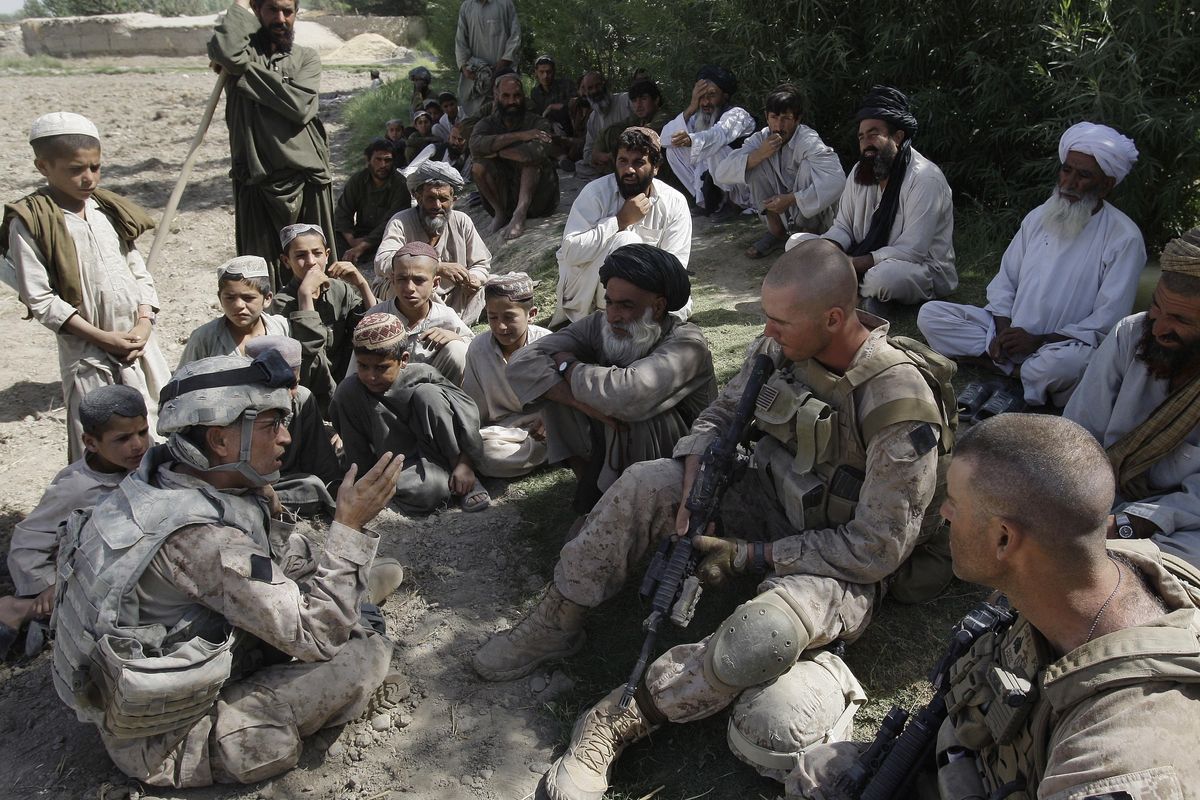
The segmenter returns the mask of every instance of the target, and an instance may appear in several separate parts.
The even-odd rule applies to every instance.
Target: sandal
[[[958,395],[957,406],[957,412],[960,418],[973,418],[997,389],[993,384],[981,382],[972,382]]]
[[[744,251],[745,256],[752,259],[758,259],[763,258],[776,250],[785,240],[775,236],[768,232],[755,241],[751,246]]]
[[[476,479],[475,484],[469,492],[461,496],[460,501],[460,506],[463,512],[468,513],[472,513],[482,511],[490,506],[491,499],[489,494],[480,481]]]
[[[1022,397],[1007,389],[1000,388],[996,391],[979,410],[974,416],[974,421],[978,422],[1002,413],[1017,412],[1024,410],[1026,405]]]

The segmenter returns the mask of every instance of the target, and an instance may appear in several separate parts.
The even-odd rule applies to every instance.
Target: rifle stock
[[[666,539],[654,556],[641,585],[642,597],[652,597],[651,611],[644,624],[647,634],[620,701],[620,708],[628,708],[649,661],[662,620],[669,615],[676,624],[685,627],[690,622],[701,593],[700,583],[693,574],[698,560],[693,544],[694,538],[704,533],[717,514],[723,493],[731,482],[738,459],[738,447],[747,438],[758,394],[776,367],[769,356],[759,353],[753,363],[750,375],[735,409],[734,417],[729,426],[705,451],[697,474],[685,503],[690,512],[688,531],[684,537]]]
[[[1010,608],[981,601],[953,629],[948,649],[927,676],[934,689],[934,697],[928,704],[910,716],[897,706],[892,708],[872,743],[853,766],[837,779],[829,796],[838,800],[894,800],[905,797],[921,767],[929,762],[941,725],[947,717],[946,695],[949,689],[949,672],[954,663],[966,653],[980,637],[989,634],[1001,635],[1015,620],[1016,615]]]

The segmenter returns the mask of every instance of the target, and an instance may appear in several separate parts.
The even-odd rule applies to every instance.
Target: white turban
[[[1060,139],[1058,151],[1060,161],[1065,162],[1068,152],[1073,151],[1089,155],[1095,158],[1105,175],[1113,178],[1118,185],[1127,175],[1137,160],[1139,155],[1133,140],[1127,137],[1110,127],[1088,122],[1080,122],[1069,128]]]

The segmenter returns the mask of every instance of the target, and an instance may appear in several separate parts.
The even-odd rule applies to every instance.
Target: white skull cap
[[[46,114],[36,119],[31,125],[29,142],[46,137],[73,134],[90,136],[100,140],[100,134],[95,124],[85,117],[76,113],[59,111]]]
[[[228,274],[238,275],[244,278],[270,277],[267,261],[260,256],[247,255],[249,256],[238,256],[217,267],[218,280]]]

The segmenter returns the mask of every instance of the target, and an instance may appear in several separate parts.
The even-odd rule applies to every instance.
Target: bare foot
[[[509,222],[509,218],[503,218],[498,216],[494,218],[493,223],[488,230],[488,234],[495,234],[505,229]]]
[[[6,625],[15,630],[19,629],[29,617],[34,600],[19,598],[13,596],[0,597],[0,623]]]
[[[514,219],[503,236],[507,240],[513,240],[520,237],[524,232],[524,220],[520,220]]]

